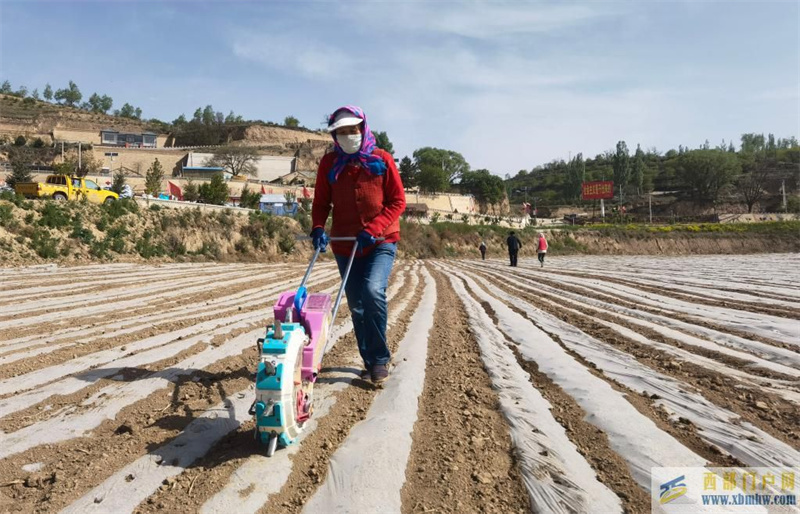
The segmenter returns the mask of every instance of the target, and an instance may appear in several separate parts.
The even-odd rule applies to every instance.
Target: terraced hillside
[[[786,255],[678,257],[561,257],[542,268],[527,258],[515,269],[498,260],[400,261],[391,278],[389,338],[395,352],[393,374],[381,390],[359,379],[359,361],[346,307],[341,312],[316,390],[315,411],[298,444],[267,458],[253,440],[253,423],[247,412],[253,398],[252,375],[257,361],[255,341],[263,332],[278,293],[298,285],[303,265],[171,264],[156,266],[117,264],[67,268],[48,266],[0,270],[0,512],[407,512],[650,512],[650,468],[654,466],[792,466],[800,462],[800,256]],[[314,271],[312,289],[334,291],[339,276],[331,263]]]

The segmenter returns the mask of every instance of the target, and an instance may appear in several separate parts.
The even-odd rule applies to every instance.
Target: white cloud
[[[324,44],[314,41],[287,34],[267,36],[250,34],[237,37],[233,45],[233,52],[238,57],[249,60],[280,71],[296,74],[315,79],[332,79],[343,78],[347,72],[355,67],[355,60],[342,51],[329,44]]]
[[[599,7],[582,4],[552,4],[541,2],[504,2],[479,0],[475,1],[417,2],[368,2],[342,4],[341,14],[357,18],[385,18],[391,21],[390,27],[395,31],[423,31],[479,39],[490,39],[515,35],[547,33],[586,23],[616,11],[607,3]]]

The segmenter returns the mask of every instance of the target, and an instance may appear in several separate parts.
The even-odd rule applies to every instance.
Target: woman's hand
[[[365,230],[363,230],[357,235],[358,248],[361,250],[369,246],[376,245],[377,241],[375,237]]]
[[[326,252],[329,239],[325,233],[323,227],[318,227],[313,229],[310,235],[312,239],[312,244],[315,250],[319,250],[322,254]]]

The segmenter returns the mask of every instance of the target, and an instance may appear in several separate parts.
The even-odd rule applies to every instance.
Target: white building
[[[255,163],[256,169],[256,174],[252,177],[262,182],[271,182],[279,178],[295,171],[295,157],[262,155],[258,157],[258,161]],[[185,166],[190,167],[203,167],[207,161],[213,157],[213,153],[190,151],[187,156]]]

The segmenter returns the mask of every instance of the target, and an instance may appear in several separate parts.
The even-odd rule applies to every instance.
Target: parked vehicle
[[[29,198],[51,198],[58,201],[77,200],[84,198],[93,203],[109,203],[117,200],[119,195],[111,191],[104,190],[93,180],[65,175],[49,175],[44,183],[40,182],[22,182],[15,185],[15,192]]]

